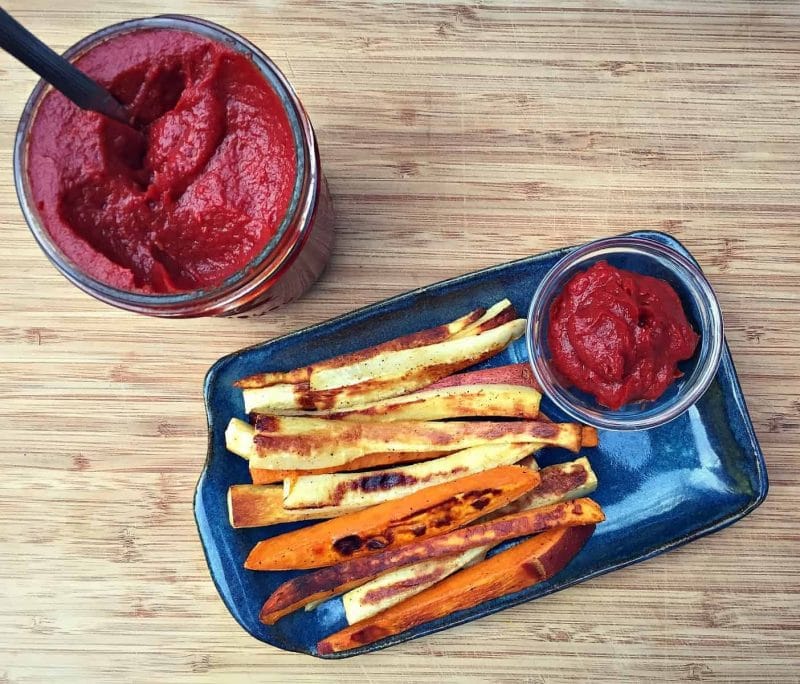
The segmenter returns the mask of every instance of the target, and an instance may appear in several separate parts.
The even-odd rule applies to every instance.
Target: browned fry
[[[536,421],[460,421],[440,422],[400,421],[393,423],[356,423],[345,421],[329,420],[325,426],[300,433],[257,432],[253,438],[254,454],[249,457],[252,467],[276,470],[296,469],[313,470],[338,466],[372,453],[458,450],[485,444],[514,443],[539,443],[558,446],[577,452],[581,445],[581,426],[573,423],[552,423]],[[302,418],[270,419],[270,426],[274,425],[273,421],[310,420]]]
[[[414,464],[385,469],[347,473],[311,474],[284,481],[284,508],[298,509],[343,505],[372,505],[403,497],[421,489],[503,465],[513,465],[541,447],[535,443],[522,444],[501,444],[483,445],[462,450],[440,458]]]
[[[506,504],[538,485],[541,479],[537,472],[511,465],[498,467],[420,490],[399,499],[388,501],[357,513],[353,513],[261,541],[252,549],[245,562],[245,568],[253,570],[301,569],[331,565],[346,559],[372,555],[383,549],[390,549],[448,532]]]
[[[453,556],[421,561],[392,570],[345,593],[342,598],[347,621],[351,624],[372,616],[422,591],[448,575],[483,558],[490,547],[477,547]],[[528,508],[538,508],[575,498],[588,496],[596,487],[597,481],[587,459],[583,457],[571,462],[550,466],[540,471],[541,481],[539,486],[507,505],[478,520],[483,522]],[[313,604],[307,604],[304,609],[309,610]]]
[[[509,300],[503,300],[486,312],[482,318],[469,325],[463,330],[456,334],[455,337],[462,337],[474,334],[479,334],[513,320],[517,318],[518,314]]]
[[[403,545],[398,548],[376,555],[357,558],[293,578],[277,588],[262,608],[261,620],[270,625],[281,617],[311,602],[346,591],[386,572],[402,566],[424,560],[454,555],[472,548],[498,544],[506,540],[539,533],[552,528],[592,524],[605,520],[602,510],[592,499],[582,498],[575,500],[521,512],[490,521],[455,530],[446,534]]]
[[[343,409],[312,412],[279,412],[284,415],[324,417],[359,422],[390,422],[408,420],[435,420],[471,417],[507,417],[537,419],[541,394],[532,388],[518,385],[489,384],[483,385],[469,385],[465,384],[446,388],[426,389],[400,396]],[[250,416],[257,416],[259,411]]]
[[[359,506],[333,506],[311,509],[288,510],[283,507],[283,488],[279,486],[233,485],[229,491],[229,515],[232,525],[237,528],[266,526],[293,521],[331,518],[363,509]],[[525,509],[547,505],[571,498],[587,497],[597,487],[597,479],[586,457],[574,461],[553,465],[540,471],[541,483],[534,489],[487,517],[498,517],[518,512]],[[519,464],[536,469],[536,464],[524,458]]]
[[[282,383],[295,384],[308,382],[313,370],[326,368],[327,369],[342,367],[371,357],[383,352],[414,348],[440,342],[449,338],[479,320],[485,314],[485,309],[478,308],[450,323],[402,336],[377,345],[339,356],[304,367],[284,372],[270,372],[257,374],[241,379],[234,383],[237,387],[244,389],[259,388]]]
[[[242,484],[231,486],[228,491],[228,507],[230,524],[235,528],[252,528],[283,523],[331,518],[363,510],[366,506],[337,506],[308,509],[288,510],[283,507],[283,488],[279,486],[253,485]]]
[[[346,650],[374,642],[432,620],[501,596],[516,592],[551,577],[564,568],[581,549],[594,531],[594,524],[577,527],[550,530],[455,574],[382,612],[360,621],[320,641],[317,648],[321,655]]]
[[[533,376],[529,363],[517,363],[473,371],[469,371],[448,376],[430,385],[427,389],[443,388],[467,384],[468,385],[478,384],[482,385],[489,384],[502,384],[526,386],[541,391]]]
[[[311,475],[342,472],[348,472],[425,461],[448,455],[452,451],[433,451],[429,452],[390,452],[370,454],[339,466],[314,470],[270,470],[251,467],[250,472],[252,483],[258,485],[268,484],[305,475]]]
[[[598,434],[596,428],[589,426],[582,426],[581,443],[581,447],[596,447],[598,444]]]

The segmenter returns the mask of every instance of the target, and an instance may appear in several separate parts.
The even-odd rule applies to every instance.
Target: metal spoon
[[[0,7],[0,47],[35,72],[82,109],[90,110],[104,115],[133,128],[132,118],[124,106],[107,90],[54,51],[26,29],[4,10]]]

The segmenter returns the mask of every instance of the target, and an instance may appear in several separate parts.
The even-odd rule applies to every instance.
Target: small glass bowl
[[[603,429],[620,430],[641,430],[659,426],[679,416],[699,400],[712,382],[720,362],[723,346],[723,322],[718,301],[709,283],[697,265],[677,251],[657,241],[632,237],[616,237],[592,242],[572,250],[550,270],[538,286],[531,302],[527,324],[526,343],[532,370],[545,395],[559,408],[575,420]],[[679,295],[689,322],[700,337],[697,349],[692,358],[678,365],[683,374],[658,399],[631,403],[615,410],[602,406],[590,395],[570,386],[554,368],[547,338],[551,304],[574,274],[585,270],[602,259],[615,267],[663,279],[669,283]]]

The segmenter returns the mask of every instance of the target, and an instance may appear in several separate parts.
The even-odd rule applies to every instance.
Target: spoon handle
[[[0,47],[38,74],[81,108],[90,110],[106,115],[127,125],[131,124],[130,117],[124,108],[113,95],[42,42],[0,7]]]

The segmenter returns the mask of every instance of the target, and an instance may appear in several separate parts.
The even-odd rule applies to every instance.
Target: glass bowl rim
[[[548,271],[537,286],[530,303],[526,325],[526,347],[529,361],[534,377],[545,395],[561,410],[573,419],[600,429],[617,430],[642,430],[656,427],[677,418],[697,402],[707,390],[716,375],[722,356],[724,345],[724,325],[718,300],[710,284],[700,268],[692,258],[667,245],[652,239],[629,236],[618,236],[591,241],[575,248],[559,259]],[[661,265],[665,265],[683,281],[689,280],[688,286],[697,307],[708,319],[708,329],[701,329],[702,341],[699,351],[703,364],[691,374],[692,383],[684,386],[675,397],[660,410],[643,417],[637,414],[613,417],[613,410],[600,407],[589,412],[569,401],[564,395],[561,385],[549,370],[550,363],[538,353],[543,332],[534,322],[542,319],[543,307],[549,305],[555,293],[549,291],[566,274],[572,275],[583,266],[588,267],[592,261],[620,254],[630,254],[659,261]]]

